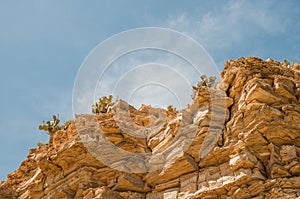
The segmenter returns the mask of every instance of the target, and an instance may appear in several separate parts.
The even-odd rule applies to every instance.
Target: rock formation
[[[270,198],[300,198],[300,64],[294,64],[291,68],[285,67],[279,62],[269,59],[265,61],[258,58],[250,57],[227,61],[221,76],[221,82],[213,86],[203,86],[197,90],[193,103],[183,110],[173,112],[144,105],[138,110],[123,101],[118,101],[108,113],[77,115],[75,121],[66,127],[51,134],[49,143],[30,150],[27,158],[16,171],[8,175],[7,180],[0,185],[0,198],[63,198],[146,199],[203,198],[207,199],[220,198]]]

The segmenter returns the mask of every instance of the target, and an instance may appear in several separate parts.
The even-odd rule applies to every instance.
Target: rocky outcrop
[[[291,69],[278,62],[269,59],[265,61],[258,58],[251,57],[227,61],[221,76],[221,82],[213,86],[204,85],[197,88],[193,103],[177,113],[144,105],[138,110],[123,101],[116,102],[109,113],[101,113],[97,115],[80,115],[64,130],[57,131],[51,135],[49,143],[30,150],[27,158],[16,171],[8,175],[8,179],[0,185],[0,198],[113,198],[128,199],[219,198],[300,198],[300,65],[295,63]]]

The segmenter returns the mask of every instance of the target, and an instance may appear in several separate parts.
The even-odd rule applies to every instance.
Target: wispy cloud
[[[267,37],[279,37],[289,33],[289,32],[292,27],[293,10],[292,5],[286,4],[279,1],[243,1],[231,1],[227,2],[222,5],[216,6],[212,9],[205,12],[200,13],[196,16],[188,13],[183,13],[177,16],[171,16],[166,22],[167,26],[186,33],[193,37],[207,48],[214,54],[226,54],[230,51],[239,50],[248,54],[255,54],[256,50],[254,49],[253,45],[259,46]],[[218,58],[221,56],[214,56],[214,58]],[[273,49],[269,49],[270,52]]]
[[[90,89],[85,89],[85,93],[90,90],[89,96],[94,96],[94,99],[88,98],[84,95],[81,99],[80,105],[83,109],[79,110],[85,112],[90,112],[91,100],[97,101],[97,98],[106,95],[113,94],[114,98],[124,99],[137,108],[142,104],[149,104],[160,107],[165,107],[171,104],[181,108],[185,107],[187,103],[191,102],[192,86],[198,81],[202,71],[198,71],[186,61],[176,55],[160,50],[141,50],[129,54],[119,59],[108,67],[104,74],[100,77],[94,90]]]
[[[247,36],[256,32],[263,31],[269,34],[281,34],[285,32],[290,24],[289,19],[285,17],[285,12],[287,8],[283,7],[280,10],[272,8],[276,2],[265,1],[261,1],[254,3],[254,1],[231,1],[212,11],[208,11],[199,18],[195,18],[195,16],[191,16],[187,13],[184,13],[179,16],[172,16],[167,22],[170,27],[173,28],[182,30],[202,40],[216,41],[216,43],[222,38],[226,37],[226,40],[235,41],[239,41]]]
[[[91,101],[96,97],[107,95],[111,93],[127,101],[132,101],[137,108],[142,103],[155,104],[159,106],[165,107],[171,104],[183,108],[191,101],[192,87],[200,78],[204,74],[210,76],[218,76],[219,72],[214,63],[203,48],[192,39],[181,34],[175,31],[161,28],[143,28],[119,34],[105,41],[95,48],[85,61],[77,76],[73,100],[77,113],[81,113],[90,110]],[[137,99],[130,99],[134,97]]]

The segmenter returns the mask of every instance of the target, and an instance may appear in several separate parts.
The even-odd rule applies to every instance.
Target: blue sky
[[[291,61],[300,62],[300,2],[296,0],[282,1],[202,1],[191,0],[187,1],[171,0],[167,1],[149,0],[116,0],[88,1],[78,0],[50,1],[30,0],[26,1],[4,0],[0,2],[0,57],[1,61],[0,84],[1,93],[0,102],[0,180],[5,180],[7,174],[15,170],[26,157],[30,148],[36,147],[36,143],[41,140],[47,142],[49,136],[37,129],[40,122],[51,118],[52,114],[59,114],[62,120],[72,119],[72,90],[77,71],[84,59],[95,46],[110,36],[129,29],[151,26],[170,28],[180,31],[192,37],[204,47],[221,70],[226,60],[246,56],[257,56],[265,59],[270,57],[282,61],[285,57]]]

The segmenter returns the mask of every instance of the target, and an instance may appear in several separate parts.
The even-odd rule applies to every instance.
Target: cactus
[[[98,114],[99,113],[98,110],[98,103],[94,104],[96,105],[92,105],[92,113]]]
[[[286,59],[284,59],[284,64],[283,65],[288,68],[291,68],[291,66],[290,62]]]
[[[170,104],[167,108],[168,112],[172,114],[177,114],[178,112],[175,107],[174,107],[171,105]]]
[[[68,122],[67,120],[63,126],[63,129],[66,130],[70,125],[73,121],[69,120]]]
[[[111,95],[109,95],[109,97],[104,96],[100,98],[99,99],[98,104],[97,102],[93,105],[92,106],[92,113],[97,114],[102,113],[106,113],[111,109],[109,108],[113,105],[112,98],[113,100],[113,96]]]
[[[37,145],[39,148],[45,145],[42,141],[39,141],[37,144]]]
[[[50,133],[50,135],[54,132],[61,129],[60,125],[59,127],[58,125],[60,121],[58,117],[58,116],[53,115],[53,121],[47,121],[45,125],[45,121],[43,120],[41,125],[39,125],[39,130],[43,130],[48,132],[49,135]]]
[[[53,126],[56,127],[59,123],[60,122],[59,118],[54,115],[53,116]]]

